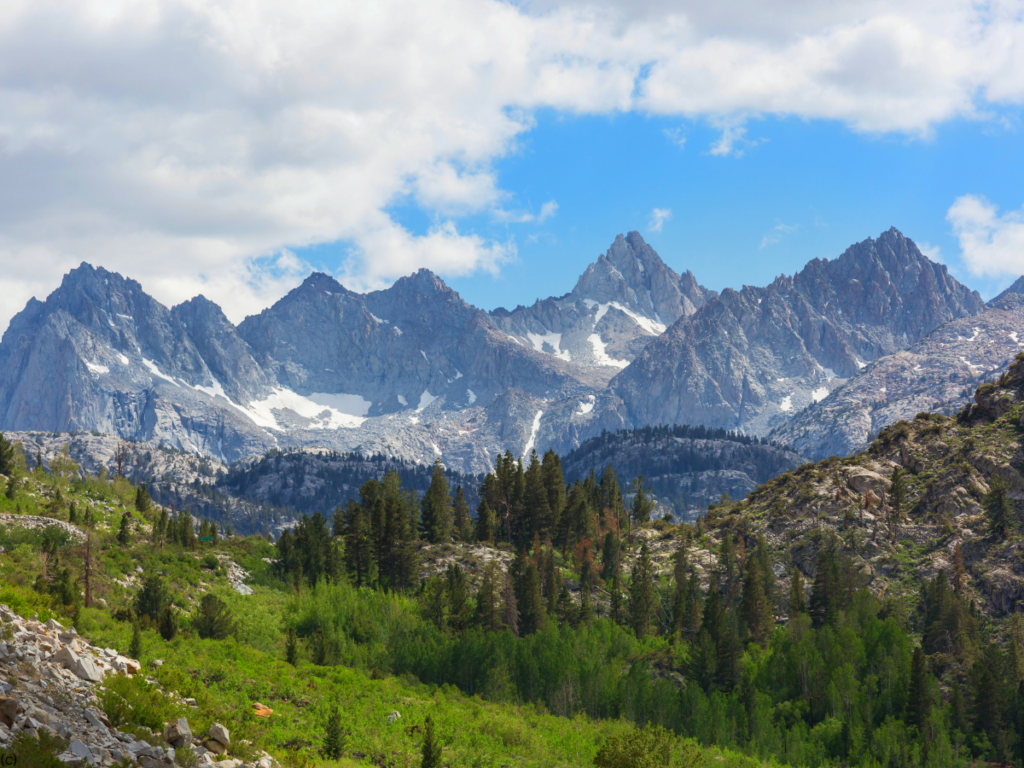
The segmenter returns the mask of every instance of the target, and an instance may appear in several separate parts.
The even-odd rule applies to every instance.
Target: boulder
[[[192,735],[187,719],[183,717],[177,720],[167,724],[163,735],[165,740],[176,748],[191,743]]]
[[[18,713],[19,703],[15,698],[0,698],[0,722],[9,727],[13,727],[16,718]]]
[[[227,753],[227,746],[216,740],[211,738],[204,742],[203,746],[212,753],[219,755],[223,755]]]
[[[102,670],[91,658],[80,656],[68,647],[66,646],[54,654],[50,661],[56,663],[61,664],[82,679],[94,683],[102,682],[104,676]]]
[[[81,740],[76,739],[71,742],[69,749],[75,756],[87,760],[92,759],[92,753],[88,746],[84,744]]]
[[[860,467],[854,467],[846,470],[847,482],[848,486],[859,493],[864,493],[870,489],[876,499],[882,498],[883,494],[887,493],[891,484],[889,480],[876,472]]]
[[[207,735],[209,739],[215,740],[226,747],[230,747],[230,735],[228,729],[219,723],[214,723],[210,728]]]

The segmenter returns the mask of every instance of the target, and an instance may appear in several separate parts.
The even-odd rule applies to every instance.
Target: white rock
[[[230,747],[230,735],[228,729],[219,723],[214,723],[210,728],[207,735],[209,739],[213,739],[226,747]]]

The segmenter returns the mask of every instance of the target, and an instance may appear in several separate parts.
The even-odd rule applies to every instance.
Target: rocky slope
[[[958,319],[942,325],[922,340],[908,348],[880,358],[857,373],[843,386],[821,401],[810,406],[771,434],[774,439],[793,446],[807,456],[816,459],[834,455],[844,456],[862,450],[882,428],[899,420],[911,419],[919,412],[956,413],[970,400],[981,381],[1000,375],[1024,345],[1024,295],[1010,293],[990,303],[989,308],[980,315]]]
[[[955,417],[927,414],[886,427],[867,450],[845,459],[833,458],[781,475],[758,489],[743,502],[718,508],[708,515],[708,524],[717,530],[741,534],[749,540],[758,535],[765,536],[783,564],[794,559],[806,576],[812,577],[817,549],[834,540],[853,557],[858,575],[874,593],[895,596],[919,589],[920,580],[933,578],[941,569],[953,576],[958,548],[963,561],[965,589],[983,610],[996,616],[1018,610],[1024,599],[1024,553],[1020,533],[1024,488],[1021,414],[1024,400],[1024,357],[1022,353],[996,383],[983,384],[975,394],[975,403]],[[981,504],[995,477],[1006,480],[1013,509],[1009,536],[995,533]],[[893,514],[892,475],[899,468],[905,470],[907,496],[902,518]]]
[[[43,622],[19,616],[0,604],[0,620],[6,634],[0,643],[0,666],[5,680],[0,687],[0,749],[10,750],[15,739],[23,734],[35,738],[45,731],[66,747],[59,760],[70,766],[104,766],[127,761],[145,768],[170,768],[183,764],[182,751],[188,753],[189,764],[207,766],[217,765],[223,768],[278,768],[278,763],[265,753],[246,763],[226,757],[231,743],[229,731],[216,723],[205,737],[193,735],[186,718],[181,718],[146,740],[116,728],[100,708],[97,696],[107,675],[142,675],[140,663],[110,650],[91,646],[72,628],[66,629],[54,619]],[[159,685],[154,678],[146,678],[150,685]]]
[[[525,455],[534,449],[566,453],[600,432],[659,424],[692,423],[764,434],[834,389],[868,362],[914,344],[942,322],[982,312],[982,300],[920,254],[912,242],[894,230],[852,247],[836,261],[815,260],[794,277],[781,277],[770,286],[716,294],[701,287],[689,272],[679,276],[634,232],[620,238],[582,275],[572,293],[508,311],[485,313],[469,305],[435,276],[424,270],[369,295],[352,293],[328,275],[315,274],[273,306],[234,327],[216,305],[200,296],[168,310],[129,279],[83,263],[43,302],[33,300],[16,316],[0,341],[0,430],[48,432],[94,431],[201,454],[226,463],[274,449],[315,447],[429,463],[438,455],[459,472],[482,472],[505,450]]]
[[[892,228],[877,238],[854,245],[835,261],[815,259],[793,277],[782,276],[765,288],[744,287],[741,291],[727,290],[649,344],[629,367],[613,379],[608,389],[622,400],[628,419],[634,424],[701,424],[763,435],[812,402],[821,399],[872,360],[911,345],[948,320],[980,314],[985,308],[981,298],[951,277],[944,266],[930,262],[911,241]]]

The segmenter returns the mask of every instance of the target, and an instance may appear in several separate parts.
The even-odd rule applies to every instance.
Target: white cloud
[[[770,245],[776,244],[780,242],[783,235],[793,234],[800,229],[800,224],[795,224],[789,225],[777,220],[776,224],[771,231],[763,236],[759,248],[762,249]]]
[[[998,207],[982,197],[968,194],[957,198],[947,212],[947,219],[952,225],[959,242],[963,260],[967,268],[972,274],[982,276],[1018,276],[1024,273],[1024,208],[1000,215]]]
[[[664,223],[672,218],[672,213],[671,209],[654,208],[649,217],[647,227],[648,231],[653,232],[661,232]]]
[[[723,130],[711,153],[736,156],[753,145],[746,122],[766,114],[841,121],[856,131],[926,136],[937,123],[959,117],[999,120],[996,108],[1024,101],[1024,23],[1019,0],[884,0],[743,0],[723,6],[696,0],[587,0],[523,5],[495,0],[379,0],[373,3],[258,0],[7,0],[0,15],[0,293],[0,327],[32,295],[46,295],[62,273],[84,259],[133,275],[167,304],[203,291],[237,320],[294,284],[302,272],[274,266],[283,250],[340,240],[350,253],[342,274],[356,283],[382,284],[415,267],[427,267],[448,275],[495,270],[515,255],[515,243],[491,241],[461,227],[458,217],[481,212],[541,222],[557,210],[502,214],[515,205],[495,172],[496,161],[517,148],[540,108],[575,114],[641,113],[707,121]],[[437,224],[417,237],[387,213],[401,203],[417,205]]]
[[[677,127],[678,128],[666,129],[662,132],[669,140],[669,141],[677,146],[681,149],[685,148],[687,138],[683,133],[682,129]]]
[[[536,219],[537,223],[542,223],[556,214],[559,206],[555,200],[550,200],[542,205],[541,209]]]
[[[923,255],[924,255],[932,261],[938,263],[945,263],[944,259],[942,255],[940,246],[934,246],[925,242],[916,242],[916,244]]]

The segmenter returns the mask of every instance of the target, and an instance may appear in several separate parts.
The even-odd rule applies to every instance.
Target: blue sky
[[[928,138],[858,134],[833,121],[766,118],[750,122],[741,155],[715,156],[709,152],[722,133],[708,124],[629,114],[610,117],[573,117],[545,111],[534,129],[520,138],[518,148],[495,165],[500,184],[512,197],[508,207],[537,211],[548,200],[558,201],[557,213],[542,223],[504,223],[487,213],[465,218],[466,227],[495,240],[514,238],[518,259],[503,266],[499,275],[477,274],[448,281],[467,301],[487,309],[513,306],[569,291],[586,265],[604,252],[616,234],[636,228],[675,271],[691,270],[702,284],[713,289],[766,284],[780,274],[792,274],[814,257],[835,258],[848,246],[895,226],[917,243],[933,247],[955,277],[989,298],[1013,280],[971,275],[960,260],[960,245],[946,214],[956,198],[966,194],[981,195],[1004,211],[1018,209],[1024,201],[1024,141],[1019,133],[1020,113],[1010,112],[1001,123],[958,120],[939,126]],[[395,217],[415,232],[425,232],[434,219],[414,204],[393,208]],[[654,208],[672,211],[659,232],[649,229]]]

